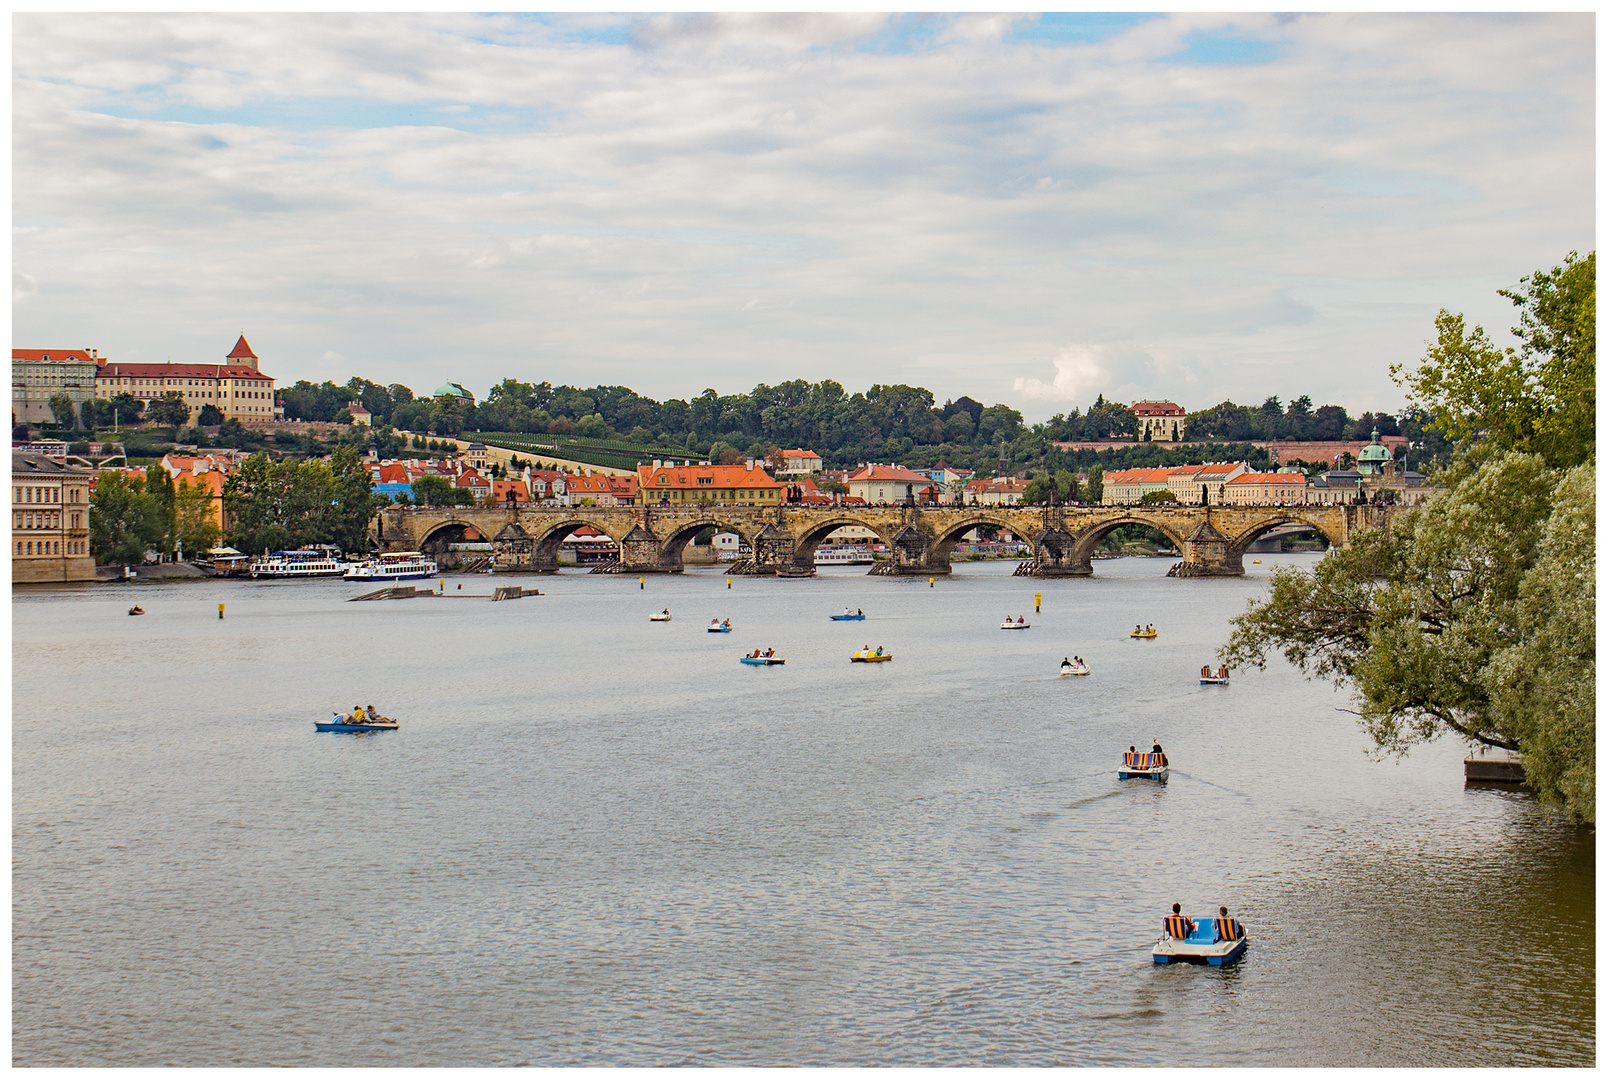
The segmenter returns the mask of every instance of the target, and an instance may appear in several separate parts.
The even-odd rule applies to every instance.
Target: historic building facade
[[[93,477],[89,471],[70,467],[60,460],[34,453],[12,453],[13,510],[13,584],[86,581],[95,579],[95,569],[89,541],[89,500]]]
[[[103,399],[111,399],[126,393],[148,404],[169,392],[178,393],[191,410],[191,423],[195,422],[202,408],[210,404],[221,413],[223,419],[272,420],[284,412],[275,399],[275,379],[259,371],[259,360],[242,335],[222,364],[127,364],[103,362],[95,381],[95,395]]]
[[[98,366],[105,361],[98,357],[96,350],[50,349],[13,349],[13,426],[21,424],[55,424],[57,419],[49,403],[51,396],[64,395],[71,401],[74,420],[80,419],[82,404],[95,396]]]

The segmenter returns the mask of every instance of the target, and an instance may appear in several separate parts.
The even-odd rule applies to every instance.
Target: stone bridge
[[[696,534],[707,527],[736,534],[750,545],[758,571],[813,567],[816,547],[843,526],[862,526],[882,538],[898,574],[930,575],[951,573],[950,553],[962,534],[979,526],[999,526],[1032,545],[1035,577],[1085,576],[1093,573],[1093,553],[1102,539],[1119,525],[1145,525],[1164,534],[1184,557],[1179,577],[1230,576],[1243,574],[1243,552],[1262,535],[1281,526],[1298,525],[1317,531],[1338,547],[1347,546],[1353,531],[1385,525],[1396,509],[1372,506],[1277,506],[905,507],[901,506],[811,507],[790,505],[766,508],[737,506],[617,507],[392,507],[381,510],[371,524],[371,535],[380,550],[442,552],[472,531],[493,544],[498,569],[546,572],[558,570],[558,545],[575,529],[588,525],[618,542],[622,572],[634,574],[681,572],[683,550]]]

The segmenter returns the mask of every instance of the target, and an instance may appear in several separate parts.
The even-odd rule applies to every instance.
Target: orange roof
[[[657,490],[715,488],[777,488],[782,486],[760,467],[751,469],[741,465],[697,465],[693,466],[638,466],[638,482],[640,488],[653,488]],[[701,478],[707,482],[698,483]]]
[[[927,484],[931,478],[924,474],[919,474],[903,467],[878,464],[871,464],[860,467],[847,477],[847,482],[868,481],[882,481]]]
[[[1162,467],[1158,468],[1134,468],[1105,474],[1103,483],[1114,484],[1154,483],[1165,484],[1171,476],[1196,467],[1173,468]]]
[[[492,499],[501,502],[505,502],[509,491],[513,491],[516,502],[526,502],[530,500],[529,491],[523,480],[492,480]]]
[[[792,457],[803,458],[814,458],[819,459],[819,455],[812,451],[800,449],[782,451],[784,458]]]
[[[239,338],[236,345],[228,355],[227,359],[248,358],[255,360],[259,358],[253,352],[242,334]]]
[[[84,350],[64,349],[46,349],[42,350],[13,348],[13,359],[27,361],[75,361],[97,363],[101,362]]]
[[[612,494],[613,490],[606,477],[600,474],[590,475],[568,475],[564,477],[565,489],[567,494]]]

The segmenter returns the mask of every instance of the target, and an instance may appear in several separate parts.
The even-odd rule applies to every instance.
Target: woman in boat
[[[1219,666],[1217,674],[1217,677],[1221,679],[1226,679],[1228,676],[1226,666]]]
[[[1136,635],[1142,632],[1141,626],[1138,624],[1136,624],[1134,632]]]
[[[1160,765],[1165,767],[1168,763],[1162,747],[1159,741],[1153,741],[1153,747],[1151,753],[1158,756]]]

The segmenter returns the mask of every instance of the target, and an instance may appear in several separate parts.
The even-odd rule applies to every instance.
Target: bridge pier
[[[1184,562],[1178,566],[1175,576],[1182,578],[1229,576],[1244,576],[1243,549],[1234,547],[1230,541],[1212,525],[1209,512],[1207,516],[1190,536],[1184,552]]]
[[[1093,572],[1091,557],[1087,554],[1079,555],[1076,537],[1052,525],[1043,532],[1033,544],[1034,565],[1033,576],[1046,578],[1091,576]]]

